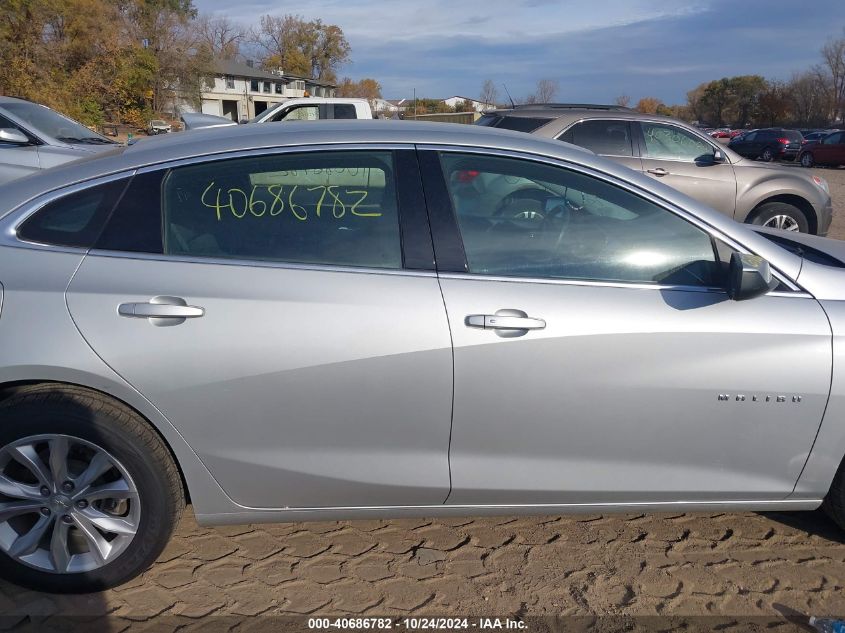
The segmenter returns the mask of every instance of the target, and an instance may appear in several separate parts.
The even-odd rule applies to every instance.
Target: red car
[[[741,135],[745,133],[750,130],[739,129],[735,129],[730,132],[730,138],[734,138]]]
[[[730,129],[726,128],[719,128],[710,133],[711,137],[716,138],[730,138],[731,134]]]
[[[841,165],[845,165],[845,131],[834,132],[815,142],[809,143],[803,146],[798,156],[798,160],[803,167],[811,167],[815,165],[825,165],[837,167]]]

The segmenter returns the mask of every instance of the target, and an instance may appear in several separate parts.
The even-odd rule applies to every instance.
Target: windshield
[[[38,131],[57,140],[67,143],[102,144],[115,144],[115,142],[97,134],[81,124],[44,106],[26,102],[6,102],[1,107],[16,117],[28,123]]]

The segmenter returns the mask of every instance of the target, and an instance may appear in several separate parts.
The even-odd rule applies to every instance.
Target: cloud
[[[707,80],[738,74],[757,74],[782,79],[819,61],[818,51],[827,36],[840,34],[845,20],[845,4],[840,0],[816,0],[811,10],[788,1],[758,0],[677,0],[671,3],[655,0],[511,0],[507,2],[492,0],[430,0],[424,6],[410,0],[383,2],[331,0],[311,0],[300,13],[342,26],[352,47],[352,63],[340,70],[342,75],[378,78],[387,97],[409,97],[415,88],[418,96],[476,95],[485,79],[506,84],[515,98],[532,92],[538,78],[551,78],[560,82],[559,100],[608,101],[623,93],[635,98],[652,94],[670,103],[683,102],[686,91]],[[280,13],[274,0],[251,0],[234,8],[229,0],[194,0],[202,12],[216,12],[250,24],[262,13]]]

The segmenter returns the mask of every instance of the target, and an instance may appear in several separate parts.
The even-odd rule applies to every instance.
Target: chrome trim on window
[[[529,153],[524,151],[493,149],[481,147],[472,147],[464,145],[432,144],[417,144],[419,150],[440,152],[444,151],[514,158],[534,161],[568,169],[608,183],[647,200],[673,214],[679,216],[711,236],[722,241],[732,248],[742,253],[751,253],[748,249],[735,239],[703,221],[695,215],[639,186],[611,175],[565,159],[557,158],[546,155]],[[773,266],[772,271],[775,278],[796,292],[806,292],[792,280]]]
[[[165,262],[166,263],[190,263],[195,264],[236,266],[252,268],[271,268],[298,271],[327,272],[366,274],[378,274],[421,277],[436,277],[436,272],[398,268],[372,268],[356,266],[346,266],[334,264],[317,264],[229,258],[206,257],[153,253],[141,253],[137,252],[90,249],[87,254],[90,256]]]

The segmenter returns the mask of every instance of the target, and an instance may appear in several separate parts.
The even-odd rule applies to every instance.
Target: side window
[[[833,145],[842,143],[843,136],[845,136],[845,134],[841,133],[835,133],[828,136],[823,140],[823,144],[829,145]]]
[[[441,162],[462,237],[470,272],[485,275],[708,286],[715,285],[718,273],[717,261],[709,235],[676,215],[630,192],[595,178],[561,168],[518,159],[447,153],[441,155]]]
[[[560,140],[578,145],[601,155],[624,156],[633,156],[632,140],[629,123],[624,121],[593,120],[577,123],[562,136]]]
[[[398,269],[402,264],[395,176],[392,153],[381,152],[333,152],[294,154],[225,160],[173,169],[164,180],[162,203],[164,253],[177,255]]]
[[[356,119],[356,113],[355,106],[351,104],[334,104],[334,119]]]
[[[299,106],[287,111],[280,120],[284,121],[307,120],[319,120],[319,106],[315,105],[308,105],[306,106]]]
[[[151,253],[162,253],[161,185],[166,169],[135,175],[124,192],[96,243],[95,248],[104,250]]]
[[[51,245],[90,248],[95,242],[111,212],[125,188],[128,179],[121,179],[75,192],[51,202],[27,219],[17,230],[17,236],[22,240]]]
[[[701,138],[682,128],[670,124],[647,122],[640,122],[641,128],[645,139],[646,151],[649,158],[692,162],[713,155],[713,147]]]
[[[744,135],[741,140],[744,141],[752,141],[756,139],[758,133],[756,132],[751,132]]]

